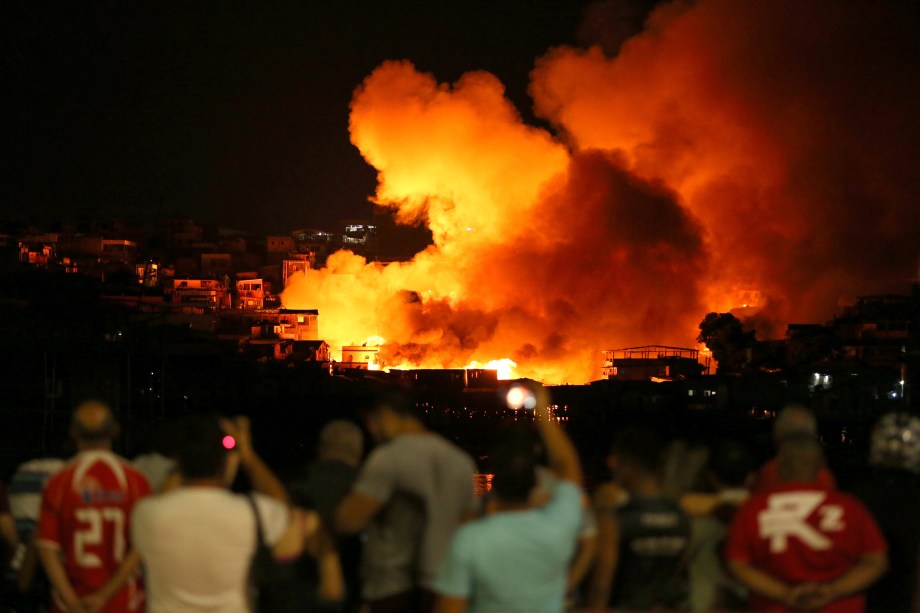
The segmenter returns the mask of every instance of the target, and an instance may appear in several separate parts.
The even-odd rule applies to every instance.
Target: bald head
[[[99,401],[91,400],[78,405],[73,414],[71,424],[71,434],[81,448],[92,447],[109,447],[113,439],[117,436],[119,428],[111,409],[105,404]]]
[[[318,448],[319,456],[325,459],[335,459],[348,464],[356,466],[360,463],[363,453],[363,434],[360,428],[352,422],[344,420],[335,420],[328,423],[321,431]]]
[[[773,434],[774,440],[777,445],[790,438],[813,437],[817,436],[817,423],[814,415],[810,409],[801,405],[790,405],[781,410],[773,425]]]

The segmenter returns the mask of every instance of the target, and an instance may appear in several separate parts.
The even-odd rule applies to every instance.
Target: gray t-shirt
[[[362,567],[364,599],[373,600],[407,591],[417,585],[430,589],[438,573],[443,556],[462,517],[474,508],[473,475],[476,466],[470,456],[438,434],[426,433],[401,435],[377,448],[370,454],[355,483],[353,489],[385,503],[368,528]]]

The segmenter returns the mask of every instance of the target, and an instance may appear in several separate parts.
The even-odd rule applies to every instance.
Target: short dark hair
[[[492,490],[497,497],[506,502],[516,503],[525,502],[529,499],[530,493],[536,483],[537,458],[533,447],[520,441],[510,441],[497,447],[490,459],[493,472]]]
[[[205,479],[219,476],[224,468],[227,452],[223,445],[224,433],[220,426],[216,417],[204,415],[194,415],[183,418],[177,425],[174,451],[179,470],[184,477],[194,479]]]
[[[622,462],[633,464],[647,472],[657,472],[660,468],[663,445],[660,437],[647,427],[639,426],[630,426],[618,433],[614,439],[611,449],[611,455],[615,456]]]

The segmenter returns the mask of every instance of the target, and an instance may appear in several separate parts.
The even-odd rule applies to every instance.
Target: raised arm
[[[232,419],[222,419],[220,423],[225,432],[236,439],[236,447],[241,465],[248,475],[254,490],[287,504],[290,504],[289,496],[283,484],[255,452],[252,443],[249,418],[239,416]]]
[[[555,420],[549,415],[549,396],[543,385],[531,389],[536,401],[535,410],[535,422],[544,444],[549,465],[559,478],[573,482],[580,486],[582,478],[580,462],[576,449],[569,438]]]

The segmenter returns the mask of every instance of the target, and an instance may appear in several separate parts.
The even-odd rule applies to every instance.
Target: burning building
[[[350,119],[351,140],[379,174],[375,203],[393,209],[399,222],[428,225],[434,243],[409,262],[380,265],[344,250],[329,256],[325,267],[290,278],[282,298],[286,307],[319,309],[324,315],[323,337],[335,348],[377,334],[388,340],[379,347],[380,361],[395,367],[447,368],[505,358],[518,363],[516,375],[552,382],[582,382],[600,375],[597,355],[604,347],[641,345],[653,337],[675,347],[691,344],[704,313],[742,307],[736,296],[739,286],[758,300],[758,331],[783,328],[776,322],[820,320],[852,296],[889,291],[912,273],[920,221],[914,210],[919,178],[913,168],[920,145],[913,92],[919,65],[901,60],[917,51],[916,16],[903,3],[850,3],[705,0],[662,4],[649,17],[644,31],[624,42],[612,56],[601,47],[557,47],[538,59],[530,79],[535,113],[552,127],[526,125],[493,74],[471,71],[450,85],[404,61],[384,62],[353,94]]]

